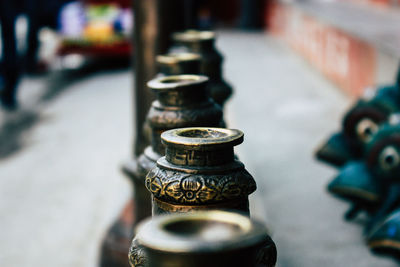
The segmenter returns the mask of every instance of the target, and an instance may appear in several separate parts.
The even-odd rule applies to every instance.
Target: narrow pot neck
[[[196,167],[210,166],[214,166],[227,164],[234,161],[234,151],[233,146],[222,149],[216,150],[210,150],[206,151],[189,149],[171,146],[166,146],[166,160],[171,163],[176,165]]]

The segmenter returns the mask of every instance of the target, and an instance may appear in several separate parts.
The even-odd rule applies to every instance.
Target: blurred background
[[[57,0],[0,0],[1,47],[0,88],[0,266],[72,266],[77,267],[98,266],[101,243],[108,229],[131,197],[131,185],[120,169],[122,163],[132,155],[135,126],[133,112],[135,108],[132,90],[135,78],[132,60],[137,56],[132,34],[135,29],[135,0],[86,0],[79,1]],[[226,106],[226,117],[230,127],[241,129],[245,134],[245,142],[237,148],[237,153],[257,182],[258,189],[251,199],[252,215],[267,224],[278,247],[278,266],[372,266],[398,266],[392,258],[373,255],[364,244],[361,222],[345,223],[342,218],[348,206],[326,194],[325,188],[335,169],[317,163],[313,158],[314,149],[330,133],[340,128],[340,118],[357,97],[361,96],[366,88],[380,84],[393,84],[397,75],[400,53],[400,2],[396,0],[213,0],[186,0],[182,13],[187,28],[210,29],[217,31],[217,47],[224,56],[224,77],[234,88],[234,94]]]

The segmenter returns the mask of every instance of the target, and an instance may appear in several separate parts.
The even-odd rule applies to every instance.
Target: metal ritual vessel
[[[134,147],[134,152],[136,156],[140,155],[148,144],[142,129],[149,108],[154,98],[147,88],[147,82],[156,76],[157,70],[156,59],[157,55],[166,53],[171,45],[172,41],[170,37],[173,32],[184,30],[184,19],[182,15],[184,10],[184,0],[171,0],[167,1],[159,0],[136,0],[134,6],[134,22],[135,26],[133,43],[135,52],[134,55],[134,62],[135,84],[133,92],[135,126]]]
[[[361,159],[365,149],[366,144],[370,141],[373,135],[382,123],[386,122],[391,114],[400,110],[400,89],[398,85],[381,87],[376,89],[367,89],[363,97],[345,114],[342,123],[342,130],[334,134],[322,145],[317,149],[316,158],[323,162],[330,164],[337,167],[342,167],[349,161]]]
[[[218,127],[224,124],[222,117],[223,113],[221,107],[210,98],[207,88],[208,78],[204,76],[196,75],[180,75],[176,76],[167,76],[154,79],[148,82],[148,87],[156,94],[156,99],[152,104],[147,116],[147,124],[150,129],[150,137],[151,145],[147,146],[143,153],[123,166],[123,170],[133,182],[134,198],[126,209],[131,209],[135,218],[122,217],[116,222],[111,230],[113,234],[107,235],[108,244],[113,244],[104,248],[102,254],[110,253],[124,256],[118,259],[127,265],[127,255],[133,235],[133,228],[136,223],[151,215],[151,195],[145,187],[145,177],[148,172],[156,166],[156,162],[165,152],[164,146],[161,143],[160,135],[163,131],[179,127],[200,126],[213,126]],[[102,265],[105,267],[111,265]]]
[[[132,72],[135,78],[135,85],[132,89],[134,107],[132,116],[134,125],[133,155],[132,160],[142,153],[144,148],[148,145],[146,137],[142,129],[146,116],[146,114],[154,98],[147,88],[146,83],[156,75],[157,71],[155,60],[157,54],[166,53],[171,42],[170,37],[172,33],[183,29],[183,20],[181,15],[183,8],[183,0],[172,0],[168,1],[156,0],[136,0],[134,6],[134,21],[135,29],[132,40],[135,51],[133,61],[135,66]],[[101,250],[100,266],[107,267],[129,266],[126,257],[126,252],[133,234],[132,227],[133,215],[133,203],[131,200],[125,207],[119,218],[111,227],[105,237]],[[123,168],[134,165],[130,160]]]
[[[222,67],[223,61],[223,57],[217,50],[215,46],[215,33],[210,31],[186,30],[188,31],[174,33],[172,36],[174,42],[178,45],[184,46],[189,51],[201,55],[201,63],[200,70],[203,75],[209,77],[210,81],[209,85],[211,93],[211,97],[219,104],[223,106],[224,104],[231,95],[233,91],[232,87],[223,79]]]
[[[251,220],[247,217],[236,213],[221,211],[203,211],[193,213],[158,216],[145,222],[138,227],[137,242],[143,249],[143,255],[148,261],[142,266],[161,267],[206,267],[233,267],[274,266],[276,261],[276,248],[265,226],[258,222]],[[260,258],[266,259],[263,265],[259,265]]]
[[[174,129],[164,132],[161,136],[166,151],[164,156],[157,161],[157,166],[146,175],[146,187],[152,193],[153,216],[172,213],[184,213],[211,210],[227,210],[234,211],[250,216],[248,196],[256,190],[256,185],[255,181],[245,168],[243,163],[236,159],[233,147],[243,142],[243,133],[239,130],[221,128],[199,127]],[[130,254],[130,262],[132,266],[145,266],[146,262],[145,253],[138,243],[138,239],[133,239]],[[263,249],[265,256],[259,258],[259,266],[274,266],[276,258],[276,245],[270,246],[273,242],[269,240],[269,245]]]
[[[159,77],[164,76],[178,75],[189,74],[200,74],[200,59],[201,59],[200,55],[192,53],[168,53],[170,54],[157,55],[156,60],[157,66],[159,71],[158,74]],[[150,145],[151,139],[152,131],[148,120],[146,120],[143,125],[143,129],[146,138]]]
[[[256,184],[252,176],[248,173],[243,164],[234,157],[234,146],[243,142],[243,133],[238,130],[219,128],[197,128],[187,128],[175,129],[164,132],[161,136],[166,151],[166,155],[157,161],[157,167],[153,168],[146,176],[146,186],[152,195],[153,214],[180,212],[186,212],[196,210],[225,209],[230,210],[237,210],[249,215],[249,207],[248,196],[256,190]]]
[[[164,155],[165,149],[160,136],[164,131],[175,128],[194,126],[204,126],[209,125],[218,127],[223,124],[223,114],[219,105],[212,101],[207,90],[208,77],[196,75],[178,75],[176,76],[167,76],[154,79],[148,83],[148,87],[156,94],[156,101],[153,102],[148,114],[147,119],[149,125],[151,129],[151,145],[147,147],[134,163],[131,169],[125,169],[129,174],[134,184],[135,208],[136,222],[145,218],[151,216],[151,195],[145,187],[145,178],[147,173],[156,166],[157,160]]]

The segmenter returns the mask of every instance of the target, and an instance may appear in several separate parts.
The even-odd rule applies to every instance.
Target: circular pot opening
[[[209,241],[213,241],[228,240],[243,232],[240,226],[236,224],[232,224],[220,221],[212,220],[182,220],[180,221],[171,222],[164,226],[164,230],[171,234],[184,237],[193,238]]]
[[[199,79],[197,79],[193,77],[173,77],[169,78],[166,78],[162,80],[161,79],[161,83],[165,84],[176,83],[184,83],[197,81]]]
[[[228,134],[223,132],[212,129],[190,129],[188,130],[179,132],[178,135],[183,137],[196,138],[220,138],[228,136]]]

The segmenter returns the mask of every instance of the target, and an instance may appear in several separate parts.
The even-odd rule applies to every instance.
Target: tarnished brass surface
[[[184,29],[184,19],[182,15],[184,8],[184,0],[171,0],[167,1],[161,0],[135,0],[134,7],[134,20],[135,25],[134,36],[134,60],[135,84],[133,92],[135,127],[135,142],[134,147],[136,156],[140,155],[148,144],[142,129],[148,109],[153,101],[153,96],[147,89],[146,83],[156,75],[157,71],[156,60],[156,56],[160,54],[166,53],[171,44],[170,34],[173,32],[179,31]]]
[[[123,171],[132,179],[134,186],[134,211],[135,219],[130,228],[138,222],[152,215],[151,199],[151,195],[145,187],[145,177],[148,172],[156,166],[156,162],[165,152],[165,148],[161,143],[160,136],[163,131],[178,127],[201,126],[218,126],[223,125],[222,114],[222,110],[220,106],[211,100],[207,87],[208,80],[206,77],[197,75],[179,75],[177,76],[168,76],[157,78],[149,82],[148,87],[156,94],[156,101],[153,102],[147,116],[147,120],[151,135],[150,141],[151,145],[146,147],[143,153],[133,160],[123,166]]]
[[[153,102],[147,117],[147,121],[151,130],[151,146],[148,146],[135,162],[131,175],[134,185],[135,195],[141,196],[141,199],[135,197],[137,222],[146,217],[151,216],[150,199],[150,194],[145,187],[145,177],[148,172],[156,166],[156,161],[165,154],[165,149],[160,137],[161,133],[167,130],[179,127],[198,126],[203,126],[207,125],[218,126],[222,124],[222,110],[217,104],[210,100],[206,85],[208,81],[207,77],[196,75],[179,75],[175,76],[167,76],[154,79],[149,82],[148,86],[155,94],[157,100]]]
[[[225,203],[237,200],[245,201],[246,205],[240,205],[242,212],[249,213],[247,196],[256,190],[256,185],[254,179],[247,171],[242,163],[234,158],[234,146],[239,144],[244,140],[242,131],[219,128],[203,128],[199,127],[194,128],[175,129],[164,132],[161,136],[163,144],[166,145],[166,156],[161,158],[157,162],[157,167],[151,170],[146,177],[146,186],[153,196],[153,207],[153,211],[174,212],[173,204],[185,205],[191,207],[213,204],[221,204],[210,206],[219,209],[223,208]],[[167,210],[158,205],[159,201],[172,204]]]
[[[274,266],[276,261],[276,246],[269,236],[266,228],[261,223],[251,220],[247,217],[236,213],[221,211],[200,212],[181,214],[170,214],[166,216],[159,216],[145,222],[138,227],[137,234],[130,251],[130,261],[133,266],[141,266],[164,267],[170,266],[179,267],[189,267],[205,266],[209,267],[260,266]],[[141,257],[132,258],[132,255],[137,255],[137,247],[144,248],[139,252]]]
[[[189,128],[179,128],[163,132],[161,136],[162,142],[165,146],[166,155],[157,161],[157,167],[151,170],[146,177],[146,187],[152,194],[153,204],[153,215],[173,213],[184,213],[202,210],[230,210],[249,215],[249,205],[248,196],[256,190],[256,184],[252,176],[248,173],[243,164],[235,158],[233,147],[243,142],[243,134],[240,130],[204,127],[191,127]],[[276,259],[276,249],[272,240],[269,238],[263,243],[267,246],[257,250],[265,256],[258,258],[259,266],[272,266],[276,263],[264,259]],[[145,266],[142,264],[149,264],[146,257],[142,257],[144,253],[134,242],[130,256],[130,262],[132,266]],[[253,266],[251,265],[226,265],[230,266]],[[179,266],[191,266],[193,265],[175,265]],[[178,261],[173,263],[178,264],[179,260]]]
[[[183,19],[181,15],[183,10],[183,0],[135,0],[134,7],[134,19],[135,29],[133,33],[133,44],[135,52],[132,59],[134,63],[133,72],[135,76],[135,84],[132,91],[133,111],[134,134],[133,139],[133,156],[135,157],[140,155],[148,144],[142,129],[146,116],[148,110],[153,100],[153,96],[146,87],[147,80],[152,79],[157,72],[155,61],[156,55],[167,52],[167,50],[170,45],[170,36],[172,32],[175,32],[183,29]],[[109,230],[103,242],[100,262],[100,266],[105,267],[124,267],[129,265],[125,256],[129,247],[126,243],[130,243],[132,236],[131,224],[126,224],[125,212],[123,213]],[[136,169],[134,162],[130,159],[123,167],[124,172],[129,174],[134,172],[132,168]],[[149,195],[135,196],[141,200]],[[138,214],[139,217],[143,215]]]
[[[232,87],[223,79],[223,73],[222,69],[223,59],[222,55],[218,52],[215,46],[215,33],[210,31],[186,30],[188,31],[173,33],[172,38],[176,45],[182,45],[189,51],[201,55],[201,61],[200,72],[211,79],[209,85],[211,93],[211,97],[219,104],[223,106],[224,104],[231,95],[233,91]]]

